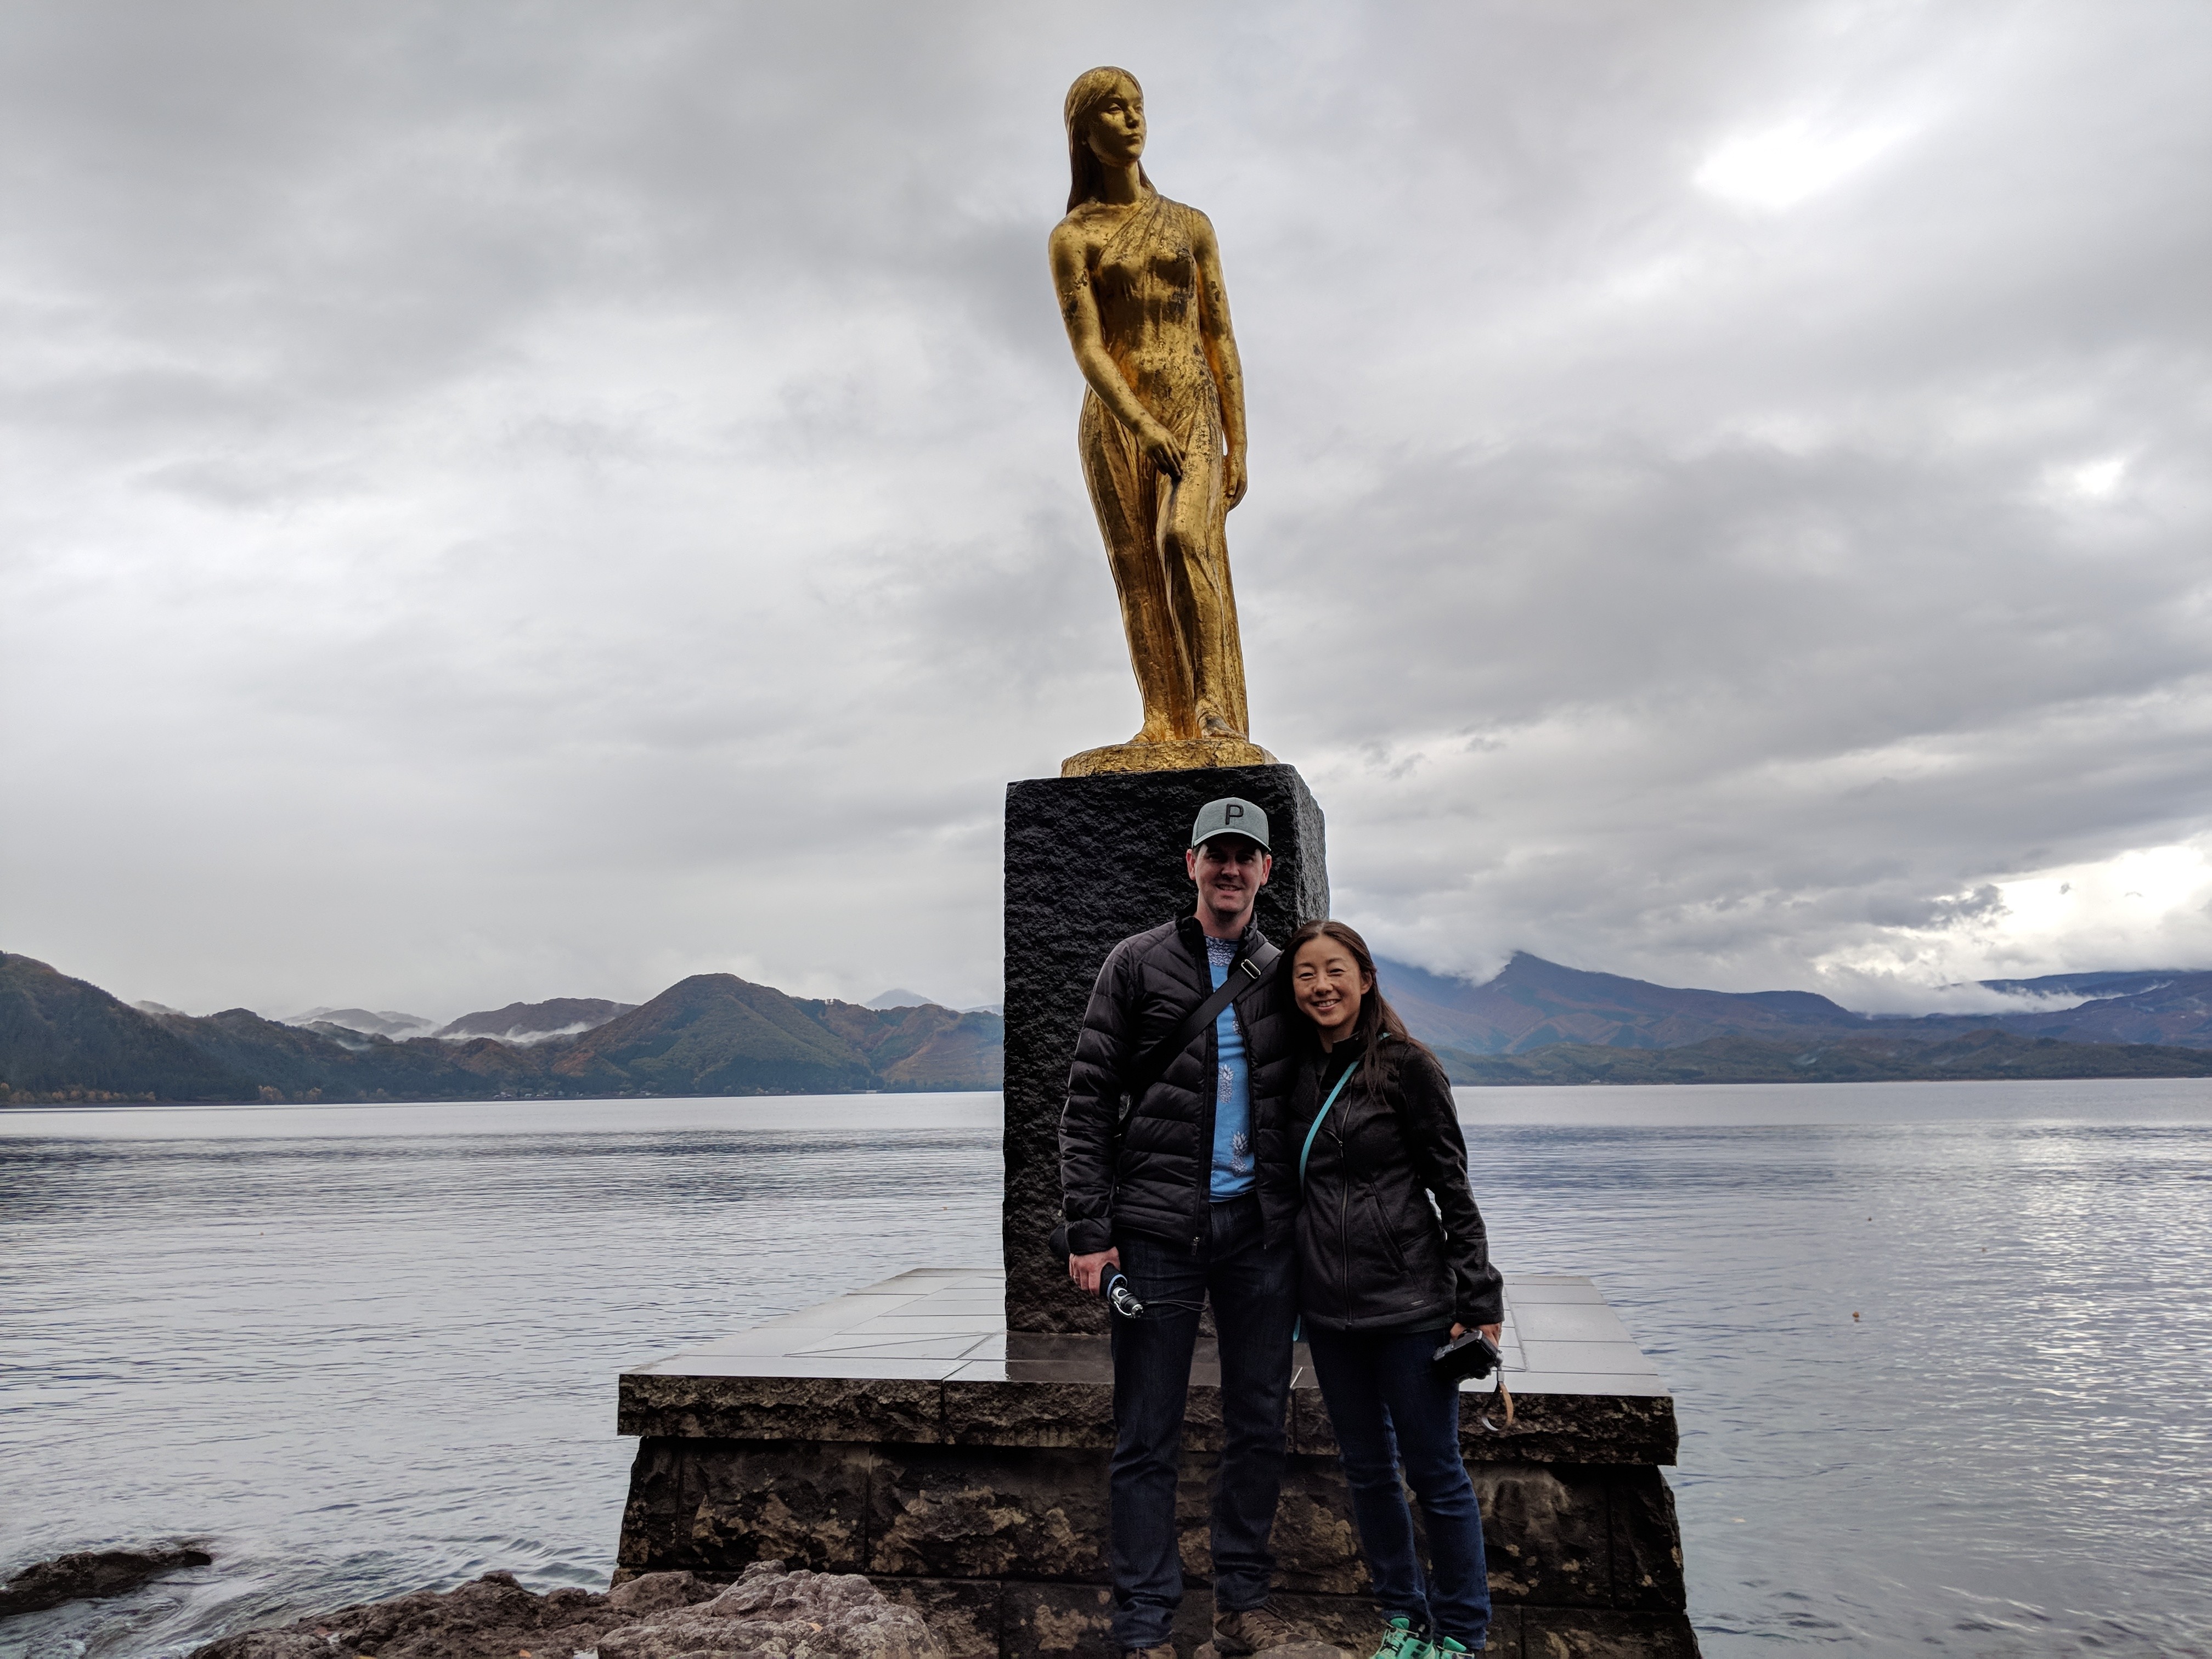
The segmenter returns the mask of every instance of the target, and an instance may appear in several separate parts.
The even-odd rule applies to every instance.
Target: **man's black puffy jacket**
[[[1111,951],[1097,980],[1077,1045],[1060,1133],[1063,1205],[1071,1253],[1105,1251],[1119,1232],[1194,1248],[1207,1235],[1218,1063],[1213,1025],[1189,1042],[1122,1116],[1125,1078],[1157,1042],[1170,1036],[1213,991],[1203,931],[1194,915],[1127,939]],[[1293,1200],[1267,1174],[1284,1160],[1283,1116],[1296,1070],[1287,975],[1277,971],[1235,1000],[1249,1071],[1253,1141],[1269,1245],[1286,1243]],[[1239,944],[1247,954],[1264,940],[1255,924]]]
[[[1422,1046],[1383,1036],[1371,1072],[1359,1051],[1340,1042],[1327,1057],[1302,1032],[1301,1058],[1285,1127],[1287,1164],[1273,1174],[1297,1198],[1298,1156],[1329,1085],[1347,1061],[1356,1068],[1312,1141],[1296,1224],[1300,1261],[1302,1315],[1313,1326],[1336,1332],[1440,1328],[1455,1322],[1471,1328],[1502,1320],[1502,1278],[1488,1261],[1485,1226],[1469,1188],[1465,1144],[1448,1080],[1437,1060]]]

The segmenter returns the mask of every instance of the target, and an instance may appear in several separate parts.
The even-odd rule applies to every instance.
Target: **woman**
[[[1389,1631],[1376,1659],[1419,1659],[1482,1650],[1491,1612],[1478,1502],[1458,1448],[1458,1383],[1432,1366],[1435,1348],[1475,1327],[1497,1341],[1503,1310],[1502,1278],[1488,1261],[1484,1224],[1468,1185],[1465,1147],[1448,1080],[1432,1053],[1412,1038],[1377,989],[1373,959],[1357,932],[1327,920],[1302,926],[1287,947],[1293,994],[1310,1041],[1304,1067],[1291,1097],[1288,1146],[1302,1149],[1303,1166],[1283,1176],[1301,1184],[1297,1226],[1304,1333],[1338,1440],[1365,1562]],[[1397,1465],[1422,1504],[1434,1571],[1425,1582]]]
[[[1242,376],[1213,228],[1204,214],[1159,195],[1140,165],[1146,136],[1142,90],[1128,72],[1107,66],[1086,72],[1072,86],[1064,106],[1073,180],[1066,214],[1049,238],[1050,266],[1070,344],[1088,386],[1078,431],[1082,462],[1117,587],[1145,715],[1134,744],[1249,738],[1239,629],[1226,555],[1224,515],[1246,493],[1246,442]]]

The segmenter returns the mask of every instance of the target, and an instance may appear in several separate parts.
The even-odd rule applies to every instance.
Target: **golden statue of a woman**
[[[1077,362],[1088,385],[1078,429],[1082,464],[1110,562],[1143,705],[1143,726],[1130,742],[1089,750],[1063,763],[1062,775],[1256,763],[1273,759],[1250,742],[1240,641],[1225,541],[1225,514],[1246,493],[1246,440],[1242,376],[1213,228],[1204,214],[1159,195],[1140,165],[1146,129],[1141,88],[1128,72],[1107,66],[1085,72],[1071,88],[1064,106],[1073,179],[1066,215],[1050,234],[1049,258],[1061,313]]]

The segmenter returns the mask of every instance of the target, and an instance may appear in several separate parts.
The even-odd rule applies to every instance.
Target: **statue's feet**
[[[1148,720],[1129,741],[1135,744],[1158,744],[1176,741],[1180,735],[1169,722]]]
[[[1206,714],[1200,720],[1200,735],[1206,738],[1225,738],[1239,741],[1249,741],[1249,734],[1231,724],[1225,718],[1217,714]]]

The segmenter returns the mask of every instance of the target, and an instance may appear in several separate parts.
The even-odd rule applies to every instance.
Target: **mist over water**
[[[210,1540],[216,1562],[123,1598],[0,1623],[0,1656],[175,1655],[223,1630],[508,1568],[532,1586],[605,1585],[634,1443],[614,1433],[615,1375],[629,1365],[919,1264],[994,1261],[1000,1175],[994,1095],[332,1108],[95,1109],[0,1114],[0,1570],[74,1548],[185,1535]],[[1682,1516],[1692,1615],[1709,1655],[1801,1644],[1964,1654],[2212,1654],[2212,1437],[2201,1411],[2212,1332],[2212,1085],[2188,1082],[1461,1091],[1480,1199],[1504,1267],[1592,1273],[1678,1392],[1682,1464],[1669,1473]]]

